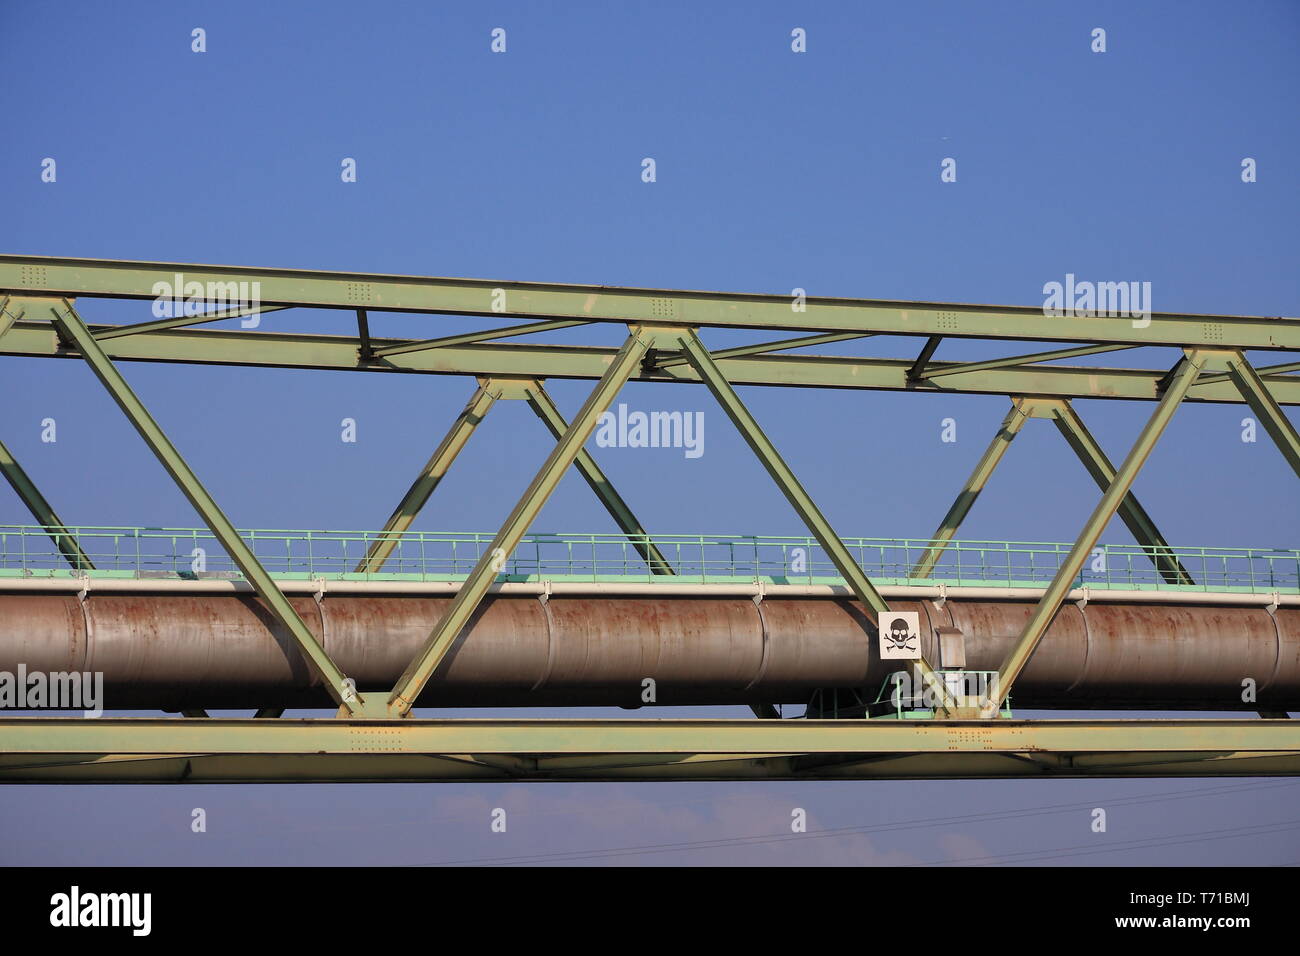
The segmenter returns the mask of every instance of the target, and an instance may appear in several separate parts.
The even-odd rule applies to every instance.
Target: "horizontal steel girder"
[[[978,721],[579,720],[117,719],[11,718],[0,720],[0,783],[321,782],[807,779],[1063,777],[1300,776],[1300,723],[1284,720],[1000,720]]]
[[[217,283],[258,282],[258,302],[276,305],[474,315],[507,315],[518,318],[557,319],[702,327],[761,328],[816,332],[839,332],[1246,349],[1300,349],[1300,319],[1286,318],[1156,313],[1144,327],[1128,317],[1045,316],[1042,307],[980,305],[818,297],[807,297],[803,309],[796,311],[789,296],[333,272],[9,255],[0,257],[0,292],[36,295],[94,296],[156,299],[155,282],[173,283],[178,272],[186,282]]]
[[[224,330],[171,330],[163,332],[145,332],[103,341],[104,350],[112,360],[378,372],[598,380],[618,350],[614,348],[520,344],[482,344],[441,348],[392,356],[387,360],[365,361],[360,356],[361,341],[356,337]],[[942,377],[937,385],[909,383],[907,375],[913,361],[829,356],[758,355],[715,359],[731,384],[910,391],[956,394],[1031,395],[1059,398],[1088,398],[1156,401],[1167,369],[1115,369],[1057,366],[1031,366],[970,371]],[[77,354],[61,348],[53,329],[46,323],[19,321],[0,340],[0,355],[80,359]],[[1191,388],[1186,401],[1245,404],[1233,382],[1220,378]],[[1279,405],[1300,405],[1300,377],[1260,376]],[[687,364],[634,375],[632,381],[700,383],[697,375]],[[400,339],[373,339],[375,349],[404,342]],[[961,363],[931,362],[930,371]],[[96,332],[113,326],[90,326]]]

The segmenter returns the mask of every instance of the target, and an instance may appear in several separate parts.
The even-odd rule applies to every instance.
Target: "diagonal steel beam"
[[[819,335],[805,336],[719,350],[711,353],[716,360],[748,356],[871,337],[872,333],[831,333]],[[672,356],[654,362],[654,368],[668,368],[687,364],[687,360],[681,356]]]
[[[4,444],[0,441],[0,470],[38,523],[43,526],[56,546],[74,569],[92,570],[94,565],[81,548],[74,534],[62,521]]]
[[[910,574],[912,578],[928,578],[942,554],[964,520],[1013,440],[1030,416],[1022,406],[1025,399],[1014,400],[999,429],[932,537],[932,543]]]
[[[375,708],[374,716],[406,717],[423,688],[483,599],[502,565],[513,551],[594,430],[598,419],[639,366],[649,347],[651,337],[642,327],[633,326],[627,339],[586,401],[456,595],[420,651],[403,673],[388,698],[386,708]]]
[[[374,573],[380,570],[415,517],[426,503],[477,426],[498,399],[505,397],[524,398],[558,441],[566,433],[568,424],[540,382],[531,380],[519,386],[493,379],[485,379],[472,397],[418,477],[355,569],[359,573]],[[616,522],[655,574],[675,574],[666,558],[649,539],[648,534],[589,453],[583,448],[575,459],[575,468],[582,474]]]
[[[575,457],[574,464],[622,531],[628,538],[652,572],[657,575],[675,575],[675,570],[650,538],[647,532],[585,447]],[[557,440],[562,439],[570,427],[540,381],[533,381],[523,387],[529,406],[543,422]]]
[[[689,363],[706,385],[779,488],[816,539],[877,626],[878,615],[889,610],[888,605],[857,562],[736,393],[694,330],[678,332],[678,342]],[[931,665],[923,658],[916,663],[922,677],[937,693],[941,705],[935,709],[945,714],[950,712],[951,696],[944,684],[937,678]]]
[[[81,548],[74,534],[67,528],[41,493],[4,444],[0,441],[0,471],[37,521],[46,529],[55,545],[74,569],[92,570],[95,566]],[[0,297],[0,339],[10,329],[17,316],[8,310],[13,297],[7,296]]]
[[[0,338],[9,330],[18,317],[16,313],[10,312],[9,307],[13,297],[5,294],[0,300]]]
[[[1256,371],[1242,353],[1236,352],[1227,359],[1229,377],[1260,420],[1297,475],[1300,476],[1300,436],[1267,388]]]
[[[1016,398],[1002,426],[933,537],[934,543],[912,571],[912,577],[928,577],[1014,437],[1029,417],[1051,418],[1104,493],[1115,477],[1115,468],[1067,400],[1032,397]],[[1120,502],[1119,513],[1139,544],[1144,548],[1167,583],[1190,584],[1194,582],[1136,497],[1131,492]]]
[[[1137,346],[1125,345],[1102,345],[1098,346],[1087,346],[1014,356],[976,362],[962,363],[955,363],[918,372],[916,377],[926,380],[973,371],[982,371],[1027,365],[1073,357],[1130,349]]]
[[[379,571],[399,542],[401,534],[408,529],[473,433],[500,395],[499,388],[488,382],[479,386],[433,453],[355,569],[356,573],[374,573]]]
[[[1195,583],[1191,575],[1180,561],[1134,494],[1130,491],[1120,502],[1118,513],[1140,546],[1145,549],[1164,580],[1171,584],[1189,585]],[[1053,420],[1060,432],[1104,493],[1116,479],[1116,469],[1085,425],[1069,400],[1051,402]]]
[[[1300,371],[1300,361],[1260,367],[1253,370],[1261,377],[1268,375],[1277,376],[1290,372]],[[1197,382],[1198,387],[1222,381],[1227,381],[1231,379],[1231,375],[1226,372],[1221,373],[1203,375]],[[1295,378],[1293,375],[1288,378]]]
[[[424,340],[401,343],[372,350],[371,354],[373,358],[381,358],[396,355],[512,337],[534,333],[590,324],[583,320],[561,320],[540,322]]]
[[[342,708],[350,711],[359,706],[361,700],[244,541],[110,360],[70,303],[63,299],[62,308],[51,308],[55,326],[63,339],[79,351],[94,373],[241,571],[272,614],[294,639],[308,664],[322,680],[326,689]]]
[[[988,700],[981,710],[981,717],[994,717],[1055,616],[1092,549],[1119,507],[1183,398],[1205,364],[1206,355],[1200,350],[1188,350],[1171,375],[1169,386],[1102,498],[1085,524],[1078,538],[1043,595],[1017,641],[1003,661]]]
[[[753,417],[695,333],[687,330],[678,340],[687,359],[800,517],[809,528],[864,606],[877,613],[889,610],[887,604],[859,566],[815,503]]]
[[[96,330],[94,335],[97,340],[102,341],[143,333],[195,326],[229,318],[239,318],[287,309],[290,306],[264,306],[258,305],[232,308],[190,316],[162,319],[128,325]]]

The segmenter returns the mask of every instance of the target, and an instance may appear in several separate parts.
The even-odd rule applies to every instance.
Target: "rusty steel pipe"
[[[853,600],[834,598],[578,596],[489,596],[418,702],[420,706],[497,707],[601,705],[639,706],[645,677],[654,679],[658,705],[802,703],[818,688],[868,688],[873,694],[898,663],[880,661],[866,616]],[[332,706],[290,639],[255,597],[246,594],[91,592],[85,595],[25,591],[0,594],[0,671],[102,671],[106,710],[161,710]],[[1115,603],[1097,599],[1063,606],[1012,692],[1014,706],[1024,709],[1300,710],[1300,608],[1197,604],[1192,596],[1183,604]],[[389,689],[438,621],[450,598],[441,596],[326,595],[288,598],[326,651],[362,691]],[[936,628],[953,629],[964,643],[967,670],[994,670],[1033,612],[1033,600],[949,600],[945,602],[893,600],[892,608],[921,612],[923,649],[932,661],[940,658]],[[1243,681],[1254,680],[1257,700],[1243,699]]]

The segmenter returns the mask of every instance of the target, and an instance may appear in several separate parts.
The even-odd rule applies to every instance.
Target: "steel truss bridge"
[[[779,296],[0,255],[0,355],[84,360],[195,509],[203,529],[70,528],[1,444],[0,469],[33,515],[36,527],[0,527],[0,665],[17,664],[49,634],[82,635],[81,663],[114,648],[106,622],[114,607],[126,615],[118,644],[130,659],[144,626],[186,606],[251,615],[278,655],[259,664],[337,708],[334,718],[290,720],[270,689],[250,719],[210,718],[202,707],[161,718],[0,718],[0,780],[12,782],[227,782],[1297,775],[1300,771],[1300,731],[1285,711],[1299,708],[1300,632],[1295,551],[1171,547],[1131,491],[1135,478],[1181,403],[1245,404],[1300,477],[1300,438],[1282,406],[1300,404],[1299,361],[1254,365],[1246,353],[1300,352],[1300,319],[1155,313],[1147,323],[1109,316],[1046,316],[1036,308],[809,297],[801,306]],[[742,598],[753,609],[763,656],[781,633],[811,655],[824,650],[823,632],[859,650],[872,647],[879,614],[917,606],[927,623],[915,675],[937,699],[933,720],[864,720],[825,706],[803,719],[780,719],[778,685],[769,700],[748,700],[756,720],[421,719],[411,708],[456,703],[455,674],[491,616],[545,615],[551,648],[567,601],[586,601],[586,614],[665,617],[675,643],[689,642],[690,602]],[[380,532],[238,532],[123,377],[120,365],[139,361],[471,376],[478,386]],[[736,386],[778,386],[1005,395],[1011,403],[987,450],[931,537],[913,542],[840,538],[746,406]],[[701,384],[714,398],[808,528],[809,540],[663,535],[645,529],[584,446],[627,381]],[[1148,616],[1177,673],[1156,678],[1165,694],[1271,662],[1251,719],[1000,719],[1006,697],[1064,701],[1107,665],[1108,617]],[[959,527],[1018,433],[1032,418],[1051,421],[1100,487],[1099,502],[1072,544],[957,541]],[[494,403],[525,400],[557,441],[501,528],[490,536],[411,533],[410,524]],[[438,604],[404,659],[369,668],[326,633],[332,603],[370,588],[396,608],[405,590]],[[581,473],[618,525],[621,536],[529,536],[531,523],[570,466]],[[1100,397],[1149,405],[1139,438],[1116,466],[1087,429],[1071,401]],[[356,313],[355,336],[201,329],[207,322],[298,307]],[[240,299],[232,306],[119,326],[95,323],[95,299],[158,300],[160,288],[178,288],[191,300]],[[421,320],[429,338],[372,337],[368,318],[375,312],[508,318],[514,325],[440,337],[436,318]],[[142,692],[165,675],[174,687],[240,661],[233,641],[141,671],[109,674]],[[797,349],[882,335],[918,338],[914,360],[792,354]],[[956,661],[997,652],[995,690],[976,704],[953,695],[942,674]],[[945,338],[1054,343],[1055,349],[977,361],[938,361],[934,353]],[[503,341],[557,329],[605,324],[627,327],[619,349]],[[1114,368],[1077,362],[1098,354],[1153,347],[1169,352],[1164,368]],[[544,386],[554,377],[595,382],[581,410],[566,421]],[[700,333],[719,327],[786,333],[762,343],[710,351]],[[1083,633],[1078,675],[1054,690],[1050,673],[1070,628]],[[1090,557],[1115,514],[1129,527],[1137,546],[1106,549],[1105,573],[1091,571]],[[1216,633],[1230,615],[1256,616],[1217,648],[1184,635],[1185,620]],[[1160,704],[1121,682],[1102,677],[1097,703]],[[1014,632],[987,634],[961,622],[992,619],[1015,621]],[[835,691],[850,682],[812,670],[801,678]],[[792,547],[807,550],[806,581],[789,572]],[[196,546],[212,554],[204,571],[184,566]],[[1196,698],[1181,709],[1233,709],[1225,701]],[[822,614],[825,627],[772,625],[783,616],[797,622]],[[158,636],[165,657],[181,640],[165,625]]]

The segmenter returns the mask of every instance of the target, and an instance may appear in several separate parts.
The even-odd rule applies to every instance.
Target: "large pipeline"
[[[652,584],[663,596],[519,595],[490,596],[417,702],[420,706],[491,707],[640,704],[643,679],[654,678],[658,704],[804,703],[819,688],[878,688],[898,662],[882,662],[861,606],[844,598],[792,596],[682,596]],[[25,590],[0,593],[0,671],[102,671],[105,708],[161,710],[332,706],[291,641],[256,598],[245,593],[199,593],[132,582],[133,587],[80,594]],[[1115,603],[1094,598],[1064,605],[1011,693],[1016,708],[1097,709],[1300,710],[1300,607],[1237,606],[1189,596],[1184,603]],[[297,611],[339,666],[363,691],[390,689],[451,600],[444,595],[330,593],[289,597]],[[947,653],[964,645],[966,669],[995,670],[1025,624],[1035,603],[1023,596],[1015,600],[960,597],[940,601],[891,599],[892,608],[921,613],[923,649],[929,659],[944,665],[936,629],[944,628]],[[1254,680],[1257,700],[1243,700],[1243,681]]]

